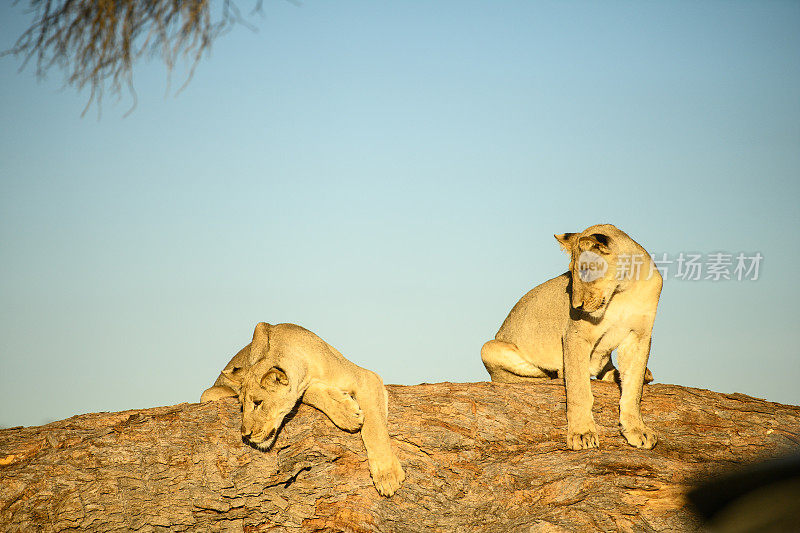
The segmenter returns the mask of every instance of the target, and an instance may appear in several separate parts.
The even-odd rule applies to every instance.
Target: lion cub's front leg
[[[384,496],[392,496],[398,489],[406,477],[399,461],[392,450],[391,441],[388,432],[388,394],[380,377],[370,371],[366,371],[356,392],[356,398],[364,412],[364,424],[361,430],[362,440],[366,448],[371,477],[378,492]]]
[[[577,450],[599,447],[599,440],[595,423],[592,414],[593,396],[591,390],[589,362],[592,345],[581,336],[575,324],[570,324],[564,339],[564,371],[567,406],[567,444],[570,449]]]
[[[647,449],[653,448],[657,442],[657,434],[643,422],[640,407],[643,385],[646,380],[647,371],[646,367],[649,355],[650,345],[650,336],[630,333],[623,341],[617,349],[622,391],[620,399],[620,422],[621,432],[629,444],[635,447]]]
[[[320,382],[311,384],[305,392],[302,399],[303,402],[320,410],[327,415],[336,426],[346,431],[353,432],[360,430],[364,423],[364,414],[358,403],[349,393],[336,387]]]

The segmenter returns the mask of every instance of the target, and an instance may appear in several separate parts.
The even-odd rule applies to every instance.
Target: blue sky
[[[248,342],[255,322],[296,322],[319,334],[356,363],[379,372],[387,383],[487,380],[479,355],[481,344],[493,337],[511,307],[528,289],[566,270],[567,260],[551,235],[611,221],[653,253],[762,253],[758,281],[683,281],[666,277],[649,361],[656,380],[800,404],[800,334],[794,317],[800,296],[798,239],[800,183],[800,4],[793,2],[322,2],[307,0],[301,4],[266,2],[255,33],[240,27],[218,40],[183,93],[167,92],[165,67],[155,60],[141,62],[133,71],[139,106],[127,117],[131,98],[106,99],[99,120],[94,109],[79,117],[89,95],[64,87],[56,69],[42,82],[11,57],[0,59],[0,351],[0,426],[34,425],[84,412],[120,410],[195,401],[233,354]],[[0,5],[0,47],[7,50],[28,22],[21,6]],[[173,89],[183,82],[181,64],[173,75]]]

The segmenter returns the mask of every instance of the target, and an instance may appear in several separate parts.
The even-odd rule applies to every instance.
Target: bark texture
[[[645,421],[660,434],[655,450],[638,450],[627,445],[617,429],[619,389],[613,384],[593,381],[594,412],[602,440],[600,450],[568,451],[565,442],[565,394],[561,380],[532,385],[438,383],[413,386],[389,386],[389,430],[408,479],[393,498],[381,498],[372,486],[360,437],[337,429],[322,413],[302,405],[284,426],[272,451],[263,453],[242,443],[239,432],[240,412],[236,400],[77,416],[43,426],[0,430],[0,529],[11,531],[118,530],[287,531],[576,531],[580,530],[691,531],[700,525],[686,504],[685,493],[693,482],[717,471],[795,450],[800,442],[800,407],[783,405],[739,395],[658,384],[645,386],[643,409]]]

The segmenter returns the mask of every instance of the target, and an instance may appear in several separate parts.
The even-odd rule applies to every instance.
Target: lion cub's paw
[[[362,410],[356,405],[356,409],[348,411],[346,415],[339,418],[335,425],[348,432],[355,432],[361,429],[364,423],[364,416]]]
[[[638,448],[651,449],[657,444],[657,436],[655,432],[646,426],[639,426],[641,427],[626,428],[622,428],[621,431],[629,444]]]
[[[337,398],[335,403],[331,408],[331,412],[327,414],[337,426],[346,431],[353,432],[357,431],[363,426],[364,420],[364,414],[357,401],[346,392],[341,391],[341,396]]]
[[[381,460],[370,460],[370,473],[374,484],[379,494],[388,497],[393,495],[399,488],[405,478],[405,474],[398,459],[393,455],[389,458]]]
[[[567,434],[567,446],[573,450],[580,450],[600,447],[599,446],[599,440],[596,428],[592,427],[586,428],[585,427],[576,430],[568,429]]]

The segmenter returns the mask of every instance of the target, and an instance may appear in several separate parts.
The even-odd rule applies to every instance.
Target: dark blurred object
[[[784,532],[800,531],[800,454],[759,463],[705,482],[688,493],[689,500],[704,519],[709,530],[717,533]]]

